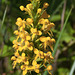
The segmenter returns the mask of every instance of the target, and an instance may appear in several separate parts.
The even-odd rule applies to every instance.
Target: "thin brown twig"
[[[61,17],[61,25],[60,32],[62,30],[64,23],[64,19],[66,7],[66,4],[67,0],[65,0],[64,3],[63,9]]]

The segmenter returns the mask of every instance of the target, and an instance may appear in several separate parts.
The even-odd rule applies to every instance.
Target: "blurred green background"
[[[66,22],[66,26],[63,32],[57,48],[55,55],[55,57],[53,65],[53,74],[56,75],[69,75],[69,74],[71,70],[71,68],[75,59],[75,10],[74,6],[75,4],[75,0],[41,0],[41,4],[45,3],[43,2],[48,2],[50,6],[48,7],[47,12],[51,16],[49,20],[50,20],[50,21],[55,23],[55,28],[53,29],[52,30],[54,34],[54,37],[56,40],[57,43],[57,40],[61,32],[64,25],[64,23],[69,12],[72,7],[72,11],[69,18],[67,24]],[[13,70],[12,67],[12,61],[10,59],[14,52],[13,48],[12,47],[12,42],[15,37],[15,35],[13,33],[16,28],[17,30],[17,26],[15,24],[17,17],[22,17],[22,19],[26,17],[27,15],[23,12],[20,11],[19,6],[22,5],[27,6],[25,5],[29,3],[28,0],[0,0],[0,75],[22,75],[20,69],[18,67]],[[75,72],[72,74],[75,75]],[[55,43],[54,47],[56,45]]]

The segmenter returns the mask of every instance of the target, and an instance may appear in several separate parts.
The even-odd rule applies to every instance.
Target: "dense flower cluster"
[[[31,2],[31,3],[26,5],[26,9],[24,6],[20,6],[20,10],[23,11],[25,11],[30,17],[26,19],[21,19],[20,17],[18,18],[17,19],[16,25],[18,26],[18,30],[15,30],[14,33],[16,35],[16,39],[14,40],[13,41],[13,47],[15,50],[14,56],[12,56],[11,60],[13,60],[13,67],[14,69],[16,65],[19,64],[20,64],[20,67],[23,71],[23,75],[27,74],[28,72],[35,71],[36,73],[40,73],[46,70],[49,72],[50,75],[52,73],[50,72],[52,69],[52,65],[48,65],[47,67],[47,64],[51,64],[51,63],[53,59],[52,53],[53,49],[53,44],[55,41],[55,39],[51,37],[53,36],[51,29],[53,26],[54,28],[54,23],[51,23],[48,19],[47,20],[44,16],[46,12],[46,8],[50,5],[48,3],[44,3],[42,8],[38,8],[40,7],[40,0],[30,0]],[[51,16],[50,15],[46,14],[47,16],[47,18]]]

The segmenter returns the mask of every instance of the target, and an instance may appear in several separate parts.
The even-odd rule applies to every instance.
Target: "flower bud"
[[[41,9],[40,7],[37,11],[37,14],[40,14],[42,10]]]
[[[33,22],[34,21],[30,18],[26,18],[28,19],[26,20],[28,24],[32,24]]]
[[[44,3],[43,8],[46,8],[50,5],[48,3]]]
[[[24,9],[24,6],[20,6],[20,10],[23,11],[24,11],[25,7]]]

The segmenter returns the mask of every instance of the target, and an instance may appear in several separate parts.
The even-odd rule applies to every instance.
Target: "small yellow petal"
[[[26,36],[26,40],[30,40],[31,37],[30,36]]]
[[[18,30],[15,30],[14,33],[16,35],[20,34],[19,33]]]
[[[30,50],[33,50],[33,47],[31,46],[27,48]]]
[[[26,68],[23,72],[23,75],[26,75],[27,71],[27,70]]]
[[[35,37],[35,34],[33,32],[32,39],[32,41]]]
[[[35,69],[35,72],[38,73],[39,73],[39,69]]]
[[[16,52],[13,54],[18,57],[20,55],[18,54],[20,53]]]
[[[25,57],[25,53],[22,53],[22,57]]]
[[[14,56],[12,56],[11,60],[16,60],[16,57]]]
[[[28,24],[32,24],[33,22],[34,21],[30,18],[27,18],[26,20]]]
[[[17,17],[17,21],[21,21],[23,20],[19,17],[18,19]]]
[[[40,31],[38,31],[38,35],[42,35],[42,32]]]
[[[46,37],[42,36],[41,38],[40,36],[40,41],[43,42],[47,41],[46,40]]]
[[[47,68],[47,70],[52,70],[52,65],[49,65]]]
[[[34,60],[33,60],[32,65],[36,66],[35,65],[38,63]]]
[[[40,14],[42,10],[41,9],[40,7],[37,11],[37,14]]]

